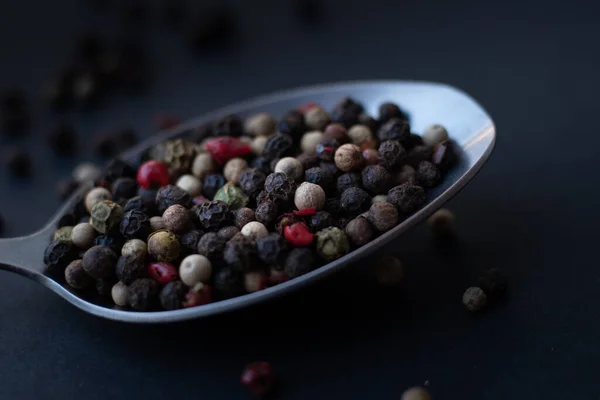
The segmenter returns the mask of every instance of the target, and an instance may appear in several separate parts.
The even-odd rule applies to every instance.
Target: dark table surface
[[[574,1],[560,5],[549,2],[337,1],[324,1],[326,16],[320,25],[307,28],[293,18],[288,3],[279,1],[241,2],[236,6],[242,33],[238,44],[224,53],[196,56],[190,52],[180,31],[167,29],[153,13],[137,28],[143,31],[156,77],[146,96],[116,96],[96,110],[58,115],[49,111],[39,99],[40,87],[67,57],[75,35],[87,26],[112,30],[111,10],[96,12],[82,0],[0,2],[0,88],[19,87],[27,92],[34,117],[31,135],[13,141],[1,140],[3,150],[10,145],[30,147],[36,175],[29,181],[10,180],[6,169],[0,170],[0,210],[7,220],[6,236],[21,235],[40,227],[58,207],[54,184],[79,162],[92,158],[90,145],[82,146],[81,156],[59,161],[45,147],[44,134],[61,117],[74,123],[82,139],[128,124],[145,136],[154,133],[151,117],[157,112],[170,112],[185,118],[261,93],[310,84],[342,80],[384,78],[441,81],[462,88],[483,104],[497,123],[498,138],[495,153],[480,175],[448,205],[458,216],[459,243],[442,253],[424,226],[414,229],[398,243],[396,254],[406,266],[406,279],[399,289],[381,290],[372,281],[343,276],[270,304],[216,318],[167,326],[137,326],[110,322],[82,313],[48,290],[24,278],[0,272],[0,399],[204,398],[225,399],[250,397],[237,381],[244,363],[262,359],[271,361],[281,378],[280,399],[370,398],[397,399],[406,387],[427,384],[435,399],[591,399],[600,397],[599,299],[600,275],[595,257],[599,191],[593,187],[600,136],[597,131],[600,58],[595,46],[600,30],[592,10]],[[508,302],[476,318],[463,309],[460,295],[483,268],[500,267],[512,277]]]

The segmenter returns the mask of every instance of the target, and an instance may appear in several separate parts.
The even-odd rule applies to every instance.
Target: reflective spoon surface
[[[267,112],[280,118],[285,112],[310,102],[315,102],[330,110],[340,98],[347,96],[357,99],[371,115],[376,115],[379,104],[388,101],[396,103],[409,114],[412,131],[420,134],[428,124],[439,123],[446,127],[452,140],[460,147],[460,162],[446,176],[441,185],[429,191],[427,203],[419,210],[394,228],[362,247],[309,273],[270,288],[238,297],[192,308],[171,311],[149,312],[124,311],[95,304],[81,297],[75,291],[44,274],[43,254],[61,216],[69,211],[87,188],[81,187],[59,210],[42,229],[28,236],[0,240],[0,269],[12,271],[37,281],[82,310],[100,317],[127,322],[140,323],[164,323],[198,318],[234,310],[277,297],[295,290],[358,262],[395,239],[430,215],[461,190],[476,174],[488,159],[494,147],[496,133],[493,121],[481,106],[465,93],[457,89],[443,84],[406,81],[360,81],[322,85],[291,90],[260,97],[226,107],[187,122],[150,138],[120,156],[124,160],[135,160],[143,151],[162,141],[182,135],[203,124],[228,114],[237,114],[243,118],[259,112]]]

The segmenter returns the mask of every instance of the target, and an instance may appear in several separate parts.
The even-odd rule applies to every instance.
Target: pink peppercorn
[[[174,265],[166,262],[157,262],[149,264],[148,268],[148,272],[149,276],[160,284],[164,285],[170,282],[177,280],[177,270]]]
[[[274,372],[271,366],[268,362],[260,361],[262,362],[256,362],[246,365],[242,373],[241,379],[241,383],[248,387],[255,395],[262,396],[271,391],[275,382]]]
[[[298,222],[284,227],[284,235],[287,241],[291,243],[293,246],[300,247],[304,247],[308,246],[312,243],[314,236],[310,231],[306,223],[302,222]]]
[[[229,137],[220,137],[209,140],[205,143],[205,148],[215,161],[222,164],[233,158],[239,157],[243,157],[252,152],[251,146],[243,142],[239,138]]]
[[[169,172],[167,166],[162,162],[153,160],[143,163],[138,170],[137,177],[137,181],[140,186],[145,189],[153,189],[165,186],[169,184]]]

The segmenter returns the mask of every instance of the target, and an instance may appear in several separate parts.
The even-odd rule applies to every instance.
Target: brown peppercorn
[[[232,238],[237,234],[240,233],[240,229],[234,226],[228,226],[220,229],[217,233],[218,236],[223,239],[223,240],[228,241]]]
[[[417,175],[416,171],[412,166],[408,165],[404,165],[401,169],[396,175],[395,179],[397,185],[405,183],[413,184],[413,185],[417,183]]]
[[[252,116],[245,120],[245,131],[250,134],[256,136],[268,136],[275,133],[276,127],[276,120],[270,115],[266,113],[260,113]]]
[[[348,223],[345,228],[345,232],[348,238],[352,245],[356,247],[360,247],[370,242],[374,235],[372,226],[370,222],[364,217],[357,217]]]
[[[319,143],[324,139],[324,134],[320,131],[310,131],[304,134],[301,139],[300,147],[303,153],[307,155],[316,155],[316,148]]]
[[[347,172],[360,169],[363,165],[363,160],[361,152],[359,147],[353,144],[344,144],[337,149],[334,157],[335,163],[337,168],[342,171]]]
[[[83,258],[83,268],[89,276],[95,279],[99,279],[112,276],[115,272],[115,268],[117,261],[117,256],[108,246],[95,246],[86,251]]]
[[[154,280],[147,278],[136,279],[128,288],[127,293],[127,302],[132,309],[138,311],[146,311],[154,307],[158,301],[158,296],[160,289],[159,284]]]
[[[430,216],[427,221],[430,228],[435,237],[440,238],[446,238],[452,236],[454,233],[454,225],[455,219],[454,215],[450,210],[446,209],[440,209]]]
[[[387,256],[378,261],[373,270],[375,277],[379,284],[383,286],[395,286],[399,284],[402,280],[404,276],[404,269],[400,261],[396,257]]]
[[[373,140],[373,135],[371,131],[367,126],[363,125],[355,125],[348,130],[348,135],[352,143],[359,146],[366,142],[369,142]]]
[[[342,125],[338,123],[334,123],[328,125],[325,130],[324,135],[324,139],[332,139],[338,142],[340,145],[345,144],[350,142],[350,138],[348,135],[346,128]]]
[[[192,223],[190,213],[188,209],[178,204],[176,204],[171,206],[166,209],[162,216],[166,229],[177,234],[185,233],[192,228]]]
[[[394,185],[394,176],[381,165],[370,165],[363,169],[362,174],[362,187],[370,193],[375,195],[387,193]]]
[[[328,113],[322,108],[318,106],[310,108],[305,114],[305,122],[309,129],[321,130],[325,128],[330,122],[330,117]]]
[[[71,262],[65,270],[65,279],[68,284],[72,287],[76,289],[83,289],[89,286],[94,281],[85,271],[83,267],[83,261],[80,259]]]
[[[235,226],[240,229],[248,223],[255,220],[255,213],[251,208],[244,207],[237,210],[233,211],[234,219]]]
[[[472,312],[476,312],[482,310],[487,304],[487,297],[485,293],[481,288],[477,287],[469,287],[463,295],[462,300],[467,309]]]
[[[160,262],[167,262],[171,263],[177,260],[180,254],[180,245],[178,239],[172,232],[163,230],[152,233],[148,238],[148,254],[154,259]]]
[[[402,395],[401,400],[431,400],[431,396],[429,394],[424,388],[418,387],[414,387],[406,390]]]
[[[381,232],[385,232],[391,229],[398,224],[398,212],[395,206],[387,202],[377,202],[372,204],[369,210],[367,218],[376,229]]]

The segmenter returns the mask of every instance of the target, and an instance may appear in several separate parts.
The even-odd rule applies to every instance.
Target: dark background
[[[238,381],[244,363],[262,359],[270,361],[281,377],[280,399],[372,398],[397,399],[408,386],[427,385],[435,399],[591,399],[600,397],[600,359],[598,317],[600,276],[595,255],[599,192],[595,190],[598,146],[598,93],[600,61],[596,43],[600,33],[594,11],[582,3],[445,1],[323,1],[324,17],[318,26],[308,26],[295,19],[288,1],[237,2],[241,36],[234,47],[222,53],[194,55],[180,31],[168,29],[153,10],[141,24],[129,26],[143,35],[155,75],[145,96],[114,96],[98,109],[54,114],[39,99],[40,89],[68,56],[77,32],[93,26],[111,33],[118,27],[114,11],[96,11],[82,0],[0,2],[0,90],[16,87],[26,91],[34,117],[31,135],[15,140],[2,139],[2,150],[14,145],[28,148],[34,160],[35,177],[23,181],[9,178],[6,168],[0,170],[0,210],[6,219],[6,236],[22,235],[41,226],[59,206],[54,184],[79,162],[93,157],[90,145],[81,146],[81,156],[59,161],[45,146],[45,137],[53,123],[63,118],[76,125],[82,142],[103,131],[129,125],[145,136],[155,132],[151,117],[157,112],[170,112],[185,119],[235,101],[276,90],[329,81],[384,78],[441,81],[463,89],[484,105],[497,124],[498,141],[492,158],[477,178],[448,205],[458,216],[459,243],[441,249],[424,226],[414,229],[397,244],[407,275],[401,287],[383,291],[362,274],[343,274],[312,288],[269,304],[211,319],[167,326],[136,326],[106,321],[80,312],[43,287],[16,275],[0,272],[0,399],[125,398],[250,398]],[[500,267],[512,277],[508,302],[474,318],[461,306],[461,294],[483,268]]]

